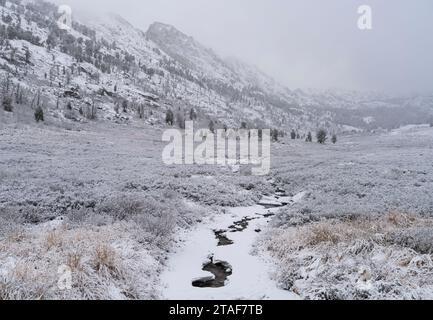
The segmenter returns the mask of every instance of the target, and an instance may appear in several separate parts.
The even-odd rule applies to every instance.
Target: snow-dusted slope
[[[5,79],[7,73],[14,86],[28,89],[26,102],[30,104],[37,94],[44,96],[45,106],[54,116],[83,121],[85,110],[96,103],[98,110],[98,118],[125,122],[136,119],[162,125],[167,109],[188,118],[191,109],[195,109],[201,122],[206,125],[211,119],[219,126],[227,125],[238,127],[244,122],[253,127],[273,127],[289,132],[294,129],[303,134],[323,126],[331,131],[343,131],[347,128],[366,129],[386,128],[425,121],[432,113],[433,97],[420,97],[396,99],[379,95],[332,91],[325,92],[290,90],[259,70],[236,59],[224,59],[192,38],[172,26],[161,23],[153,23],[146,32],[136,28],[124,19],[113,14],[85,23],[74,21],[72,31],[58,30],[56,23],[57,7],[43,1],[21,3],[16,1],[7,1],[3,9],[0,55],[0,67]],[[392,107],[394,115],[402,111],[407,114],[400,119],[384,119]],[[73,106],[66,114],[62,111],[66,105]],[[123,108],[123,101],[127,101],[127,108]],[[26,58],[27,51],[31,56]]]

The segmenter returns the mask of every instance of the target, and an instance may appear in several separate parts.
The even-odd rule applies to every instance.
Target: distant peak
[[[150,25],[150,29],[165,29],[163,30],[172,29],[177,29],[173,26],[165,23],[159,22],[155,22]]]
[[[167,35],[179,37],[184,38],[190,38],[190,37],[183,33],[173,26],[171,25],[159,22],[155,22],[150,25],[150,26],[147,32],[148,35]]]

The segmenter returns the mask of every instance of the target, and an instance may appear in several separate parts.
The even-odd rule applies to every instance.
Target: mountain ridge
[[[392,99],[358,93],[308,92],[301,90],[291,90],[256,68],[236,59],[222,58],[213,51],[171,25],[159,22],[152,23],[146,31],[138,29],[118,14],[111,14],[98,20],[83,24],[74,19],[71,31],[59,30],[56,25],[57,7],[45,1],[21,3],[16,0],[5,2],[1,24],[5,30],[1,47],[2,57],[0,61],[2,74],[13,74],[13,82],[29,88],[29,95],[33,96],[38,92],[44,92],[48,110],[53,116],[64,118],[66,113],[54,110],[53,105],[72,106],[66,117],[85,122],[82,110],[88,108],[87,100],[97,100],[101,119],[120,121],[136,121],[138,113],[140,120],[153,124],[163,125],[166,111],[170,109],[182,118],[187,118],[194,109],[202,122],[213,121],[219,126],[240,126],[242,122],[254,127],[271,127],[288,132],[295,130],[305,134],[323,127],[331,132],[340,132],[353,127],[357,130],[373,130],[420,122],[433,114],[433,97],[419,97],[404,99]],[[405,113],[404,119],[383,120],[383,110],[396,108]],[[26,61],[18,55],[9,59],[14,51],[24,54],[30,45],[33,56]],[[80,92],[82,99],[74,99],[69,96],[70,86]],[[119,113],[120,101],[127,101],[130,107]],[[27,76],[29,68],[34,75],[31,79]],[[357,110],[352,114],[347,114],[349,110]],[[149,101],[150,96],[159,98]],[[39,36],[31,38],[28,33]]]

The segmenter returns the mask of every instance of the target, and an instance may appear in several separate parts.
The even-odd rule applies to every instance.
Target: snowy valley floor
[[[222,214],[224,207],[247,206],[253,205],[260,199],[260,195],[272,191],[272,186],[261,178],[234,175],[230,169],[214,167],[167,167],[162,164],[162,129],[92,123],[88,125],[25,125],[3,124],[0,133],[0,299],[152,299],[163,298],[159,279],[175,242],[179,240],[178,232],[189,230],[207,217]],[[72,270],[73,290],[58,290],[59,272],[66,267]]]
[[[393,298],[421,299],[433,297],[433,218],[433,128],[414,127],[374,136],[343,136],[337,145],[320,145],[288,140],[273,145],[272,172],[269,177],[255,177],[218,167],[167,167],[162,164],[162,130],[147,127],[98,124],[63,126],[50,125],[1,125],[0,139],[0,299],[165,299],[169,298],[344,299]],[[303,194],[286,206],[269,210],[257,205],[264,195],[273,196],[279,188],[290,197]],[[218,278],[227,278],[218,289],[193,287],[191,283],[221,285],[202,269],[211,262]],[[58,289],[59,272],[65,266],[72,271],[72,290]],[[234,244],[218,246],[218,241],[228,240]],[[227,236],[218,238],[214,231],[220,231]],[[234,228],[244,229],[239,232],[230,232]]]
[[[280,211],[259,243],[278,261],[278,279],[283,288],[297,293],[304,299],[433,299],[432,261],[433,245],[433,128],[426,126],[408,126],[391,132],[377,135],[344,137],[337,145],[318,146],[301,143],[292,143],[274,148],[273,174],[277,182],[287,193],[295,194],[304,190],[306,194],[302,201]]]
[[[201,300],[205,299],[230,300],[238,300],[242,299],[255,300],[267,299],[278,300],[289,300],[299,298],[290,291],[279,288],[276,281],[271,276],[273,268],[272,261],[264,252],[260,252],[255,243],[258,235],[262,229],[265,229],[275,210],[267,210],[261,206],[253,206],[251,207],[229,209],[226,214],[211,218],[207,223],[203,223],[185,236],[186,239],[177,252],[170,260],[168,268],[162,275],[163,295],[166,299],[179,300],[186,299]],[[215,288],[212,283],[215,278],[210,272],[204,272],[203,263],[226,263],[230,273],[223,286]],[[231,242],[222,244],[216,241],[215,233],[220,233]],[[191,286],[192,281],[198,281],[200,286]],[[206,286],[206,279],[210,283]],[[245,222],[244,226],[238,225]],[[205,283],[199,282],[204,279]]]

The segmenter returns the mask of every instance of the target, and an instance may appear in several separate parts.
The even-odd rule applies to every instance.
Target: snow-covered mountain
[[[0,1],[2,13],[0,36],[0,71],[4,79],[3,84],[8,90],[5,95],[16,96],[15,103],[34,106],[43,102],[43,108],[54,117],[78,121],[85,121],[96,118],[119,122],[142,121],[157,125],[163,124],[167,110],[172,110],[179,119],[188,118],[193,109],[203,123],[213,121],[219,126],[225,125],[237,127],[244,122],[251,126],[276,128],[286,131],[294,129],[302,133],[322,127],[335,131],[397,127],[404,124],[425,122],[433,113],[433,97],[417,97],[398,99],[381,95],[331,91],[326,92],[290,90],[256,68],[233,58],[225,59],[174,27],[161,23],[153,23],[146,32],[138,29],[122,18],[113,14],[88,23],[81,23],[75,20],[71,30],[60,30],[57,25],[58,12],[55,5],[42,1],[35,2],[14,0]]]

